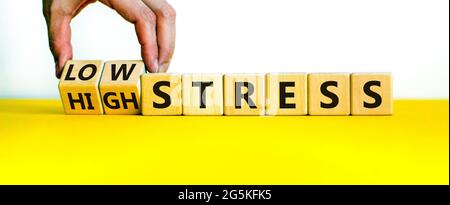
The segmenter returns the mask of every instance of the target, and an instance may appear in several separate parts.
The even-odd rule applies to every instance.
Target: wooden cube
[[[307,75],[304,73],[270,73],[266,75],[266,115],[307,115]]]
[[[316,73],[314,74],[308,74],[308,92],[309,96],[308,101],[308,111],[310,115],[350,115],[350,78],[349,74],[345,73]]]
[[[390,73],[355,73],[351,75],[351,115],[392,115],[393,111],[392,83],[392,78]]]
[[[224,76],[224,115],[265,115],[265,80],[263,74],[232,74]]]
[[[185,115],[223,115],[223,78],[221,74],[186,74],[182,76],[182,91],[183,113]]]
[[[69,60],[65,65],[59,84],[59,90],[64,109],[66,114],[103,114],[103,109],[99,90],[98,86],[103,67],[101,60],[90,60],[85,61]]]
[[[141,76],[142,90],[142,115],[182,115],[182,102],[181,75],[176,74],[156,73],[150,74],[145,74]]]
[[[141,114],[140,104],[141,106],[141,88],[140,75],[145,73],[145,66],[143,61],[107,61],[105,64],[100,83],[100,88],[105,114]]]

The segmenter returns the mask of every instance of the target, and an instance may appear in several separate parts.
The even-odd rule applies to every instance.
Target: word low
[[[392,79],[390,74],[384,73],[315,73],[311,74],[299,73],[249,74],[145,74],[145,64],[141,61],[109,61],[104,63],[100,61],[67,61],[59,85],[59,90],[66,114],[119,114],[168,115],[335,115],[391,115],[393,110],[392,93]]]

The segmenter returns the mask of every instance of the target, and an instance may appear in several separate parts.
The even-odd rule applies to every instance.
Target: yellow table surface
[[[449,114],[448,100],[395,100],[394,116],[298,116],[256,117],[206,116],[80,116],[64,115],[60,100],[24,100],[2,99],[0,103],[0,184],[445,184],[449,184]]]

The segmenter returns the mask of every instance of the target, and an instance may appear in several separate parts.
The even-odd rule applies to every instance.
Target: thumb
[[[54,58],[55,64],[55,73],[57,78],[60,78],[62,71],[67,60],[72,59],[73,55],[71,41],[71,30],[70,26],[71,16],[52,13],[47,23],[48,30],[49,44],[52,53]]]

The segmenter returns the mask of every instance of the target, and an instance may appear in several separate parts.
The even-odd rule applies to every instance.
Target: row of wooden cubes
[[[392,79],[390,73],[315,73],[311,74],[299,73],[243,74],[145,74],[145,64],[141,61],[108,61],[104,63],[100,61],[68,61],[64,69],[59,85],[60,94],[66,114],[132,114],[155,115],[308,115],[391,115],[393,110],[392,93]]]

